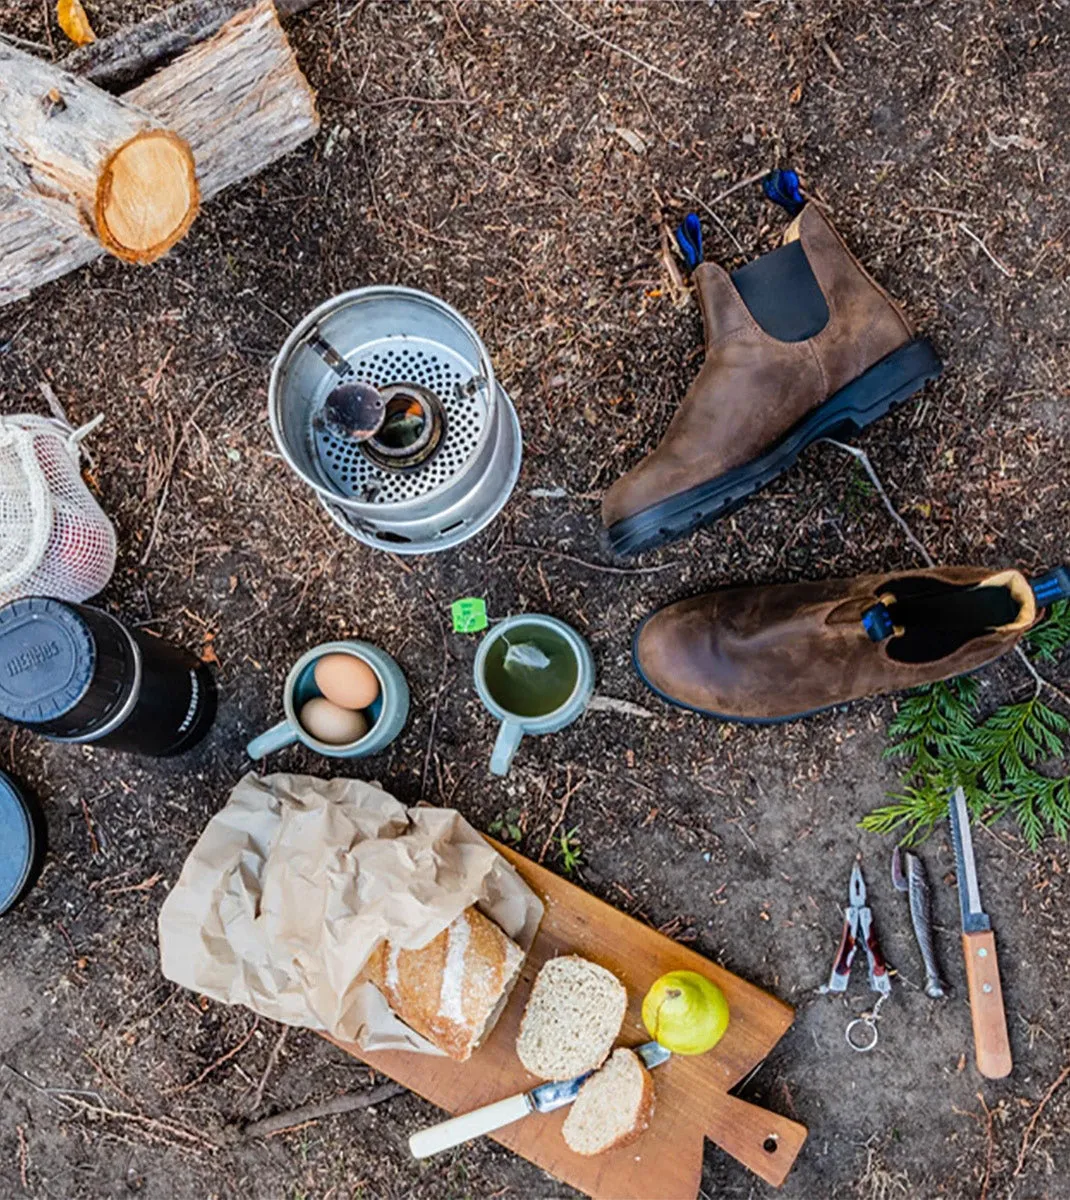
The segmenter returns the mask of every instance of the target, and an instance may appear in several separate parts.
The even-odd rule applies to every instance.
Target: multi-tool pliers
[[[874,1009],[851,1022],[847,1030],[847,1039],[852,1048],[862,1051],[871,1050],[876,1045],[877,1037],[876,1023],[881,1003],[891,993],[891,980],[888,968],[879,946],[873,924],[872,911],[866,904],[866,887],[859,863],[855,862],[851,873],[849,887],[849,905],[844,911],[844,925],[841,939],[828,984],[820,988],[824,993],[843,993],[847,990],[853,961],[860,942],[866,952],[870,989],[879,995]],[[862,1044],[852,1038],[852,1030],[860,1024],[865,1026],[871,1039]]]

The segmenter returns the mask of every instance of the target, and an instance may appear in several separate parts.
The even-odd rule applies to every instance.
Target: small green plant
[[[869,508],[876,491],[860,464],[856,464],[855,468],[846,483],[842,505],[843,512],[849,517],[856,518]]]
[[[516,809],[510,808],[503,814],[496,815],[486,828],[489,834],[502,840],[517,844],[523,839],[524,834],[519,822],[521,813]]]
[[[949,790],[961,784],[974,818],[988,823],[1008,812],[1015,818],[1027,843],[1035,849],[1046,832],[1065,840],[1070,832],[1070,776],[1055,777],[1043,772],[1047,764],[1070,754],[1070,719],[1043,703],[1039,693],[1022,702],[1002,706],[983,719],[979,717],[979,684],[972,678],[961,678],[924,687],[908,695],[888,729],[891,740],[886,756],[904,760],[903,791],[890,797],[891,803],[869,813],[861,822],[863,829],[880,833],[900,832],[906,845],[927,834],[947,814]],[[1054,604],[1050,617],[1027,641],[1039,661],[1055,662],[1070,642],[1070,604]]]
[[[566,832],[562,831],[559,837],[559,855],[565,875],[570,875],[581,865],[582,855],[582,847],[578,836],[578,826]]]

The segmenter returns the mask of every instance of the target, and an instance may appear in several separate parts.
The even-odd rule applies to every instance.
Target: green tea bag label
[[[478,597],[468,597],[454,601],[451,606],[451,610],[454,632],[461,633],[476,633],[484,630],[488,627],[488,622],[485,599]]]

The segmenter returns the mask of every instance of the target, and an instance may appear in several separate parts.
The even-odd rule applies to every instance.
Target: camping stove
[[[451,548],[483,529],[505,505],[518,477],[522,448],[520,428],[513,405],[495,378],[487,350],[470,324],[450,306],[426,293],[395,286],[371,286],[343,294],[319,306],[292,331],[275,361],[269,387],[269,414],[274,437],[287,463],[316,493],[335,523],[363,543],[400,554],[430,553]],[[372,436],[350,437],[324,416],[327,400],[342,383],[371,385],[383,403],[378,425]]]

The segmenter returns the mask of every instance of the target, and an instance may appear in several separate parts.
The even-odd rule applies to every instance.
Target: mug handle
[[[499,729],[491,759],[490,766],[491,772],[498,776],[505,776],[508,772],[515,754],[524,735],[524,730],[520,724],[510,721],[504,721]]]
[[[254,761],[260,759],[273,752],[295,743],[298,739],[298,735],[288,720],[283,720],[250,741],[246,747],[246,755]]]

